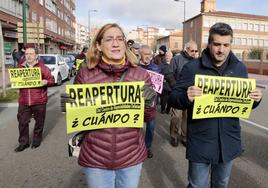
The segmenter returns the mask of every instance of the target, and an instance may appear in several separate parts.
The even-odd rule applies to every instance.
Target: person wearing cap
[[[127,44],[129,48],[134,44],[134,40],[130,39],[127,41]]]
[[[140,48],[140,44],[138,43],[133,43],[130,48],[130,49],[135,55],[139,60],[140,58],[140,51],[139,53]]]
[[[17,66],[22,69],[27,68],[41,68],[41,79],[42,86],[34,88],[21,88],[19,91],[19,97],[18,102],[19,104],[17,117],[19,124],[18,123],[19,132],[19,136],[18,143],[19,141],[19,146],[15,148],[15,152],[20,152],[24,150],[30,146],[29,129],[29,124],[32,117],[34,118],[35,122],[33,133],[32,144],[31,148],[36,148],[40,146],[42,140],[42,136],[44,125],[46,113],[46,105],[48,100],[47,93],[47,87],[54,85],[54,79],[48,67],[45,66],[38,58],[38,53],[37,49],[32,45],[26,45],[25,50],[25,60]]]
[[[165,61],[165,55],[167,51],[167,49],[165,45],[161,45],[158,50],[158,55],[155,56],[153,62],[154,60],[154,63],[158,65],[163,61]]]

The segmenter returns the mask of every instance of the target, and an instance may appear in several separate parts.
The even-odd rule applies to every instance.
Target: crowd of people
[[[209,186],[209,174],[211,174],[211,186],[217,188],[226,188],[231,174],[233,160],[241,154],[241,134],[239,118],[231,117],[192,119],[194,98],[203,94],[201,88],[194,86],[194,79],[196,74],[201,74],[213,76],[247,78],[247,69],[236,57],[232,52],[231,48],[233,36],[233,29],[226,23],[217,23],[210,28],[207,47],[200,53],[196,42],[191,40],[186,43],[183,50],[174,56],[172,52],[164,45],[159,46],[156,53],[147,45],[137,43],[133,40],[126,41],[126,37],[121,27],[116,24],[106,24],[97,33],[89,49],[83,49],[80,59],[84,61],[84,66],[80,66],[73,84],[87,84],[144,81],[143,96],[145,101],[144,112],[145,134],[142,128],[108,128],[91,131],[85,131],[81,146],[78,162],[82,167],[89,187],[94,188],[114,187],[121,188],[138,188],[143,163],[146,159],[154,156],[153,150],[154,130],[157,125],[156,118],[157,105],[159,105],[161,114],[171,115],[170,126],[170,144],[177,148],[179,140],[186,148],[186,157],[189,161],[188,170],[188,188],[204,188]],[[43,91],[46,97],[46,87],[52,84],[51,77],[35,58],[36,54],[34,47],[26,48],[25,61],[21,66],[31,67],[40,66],[42,71],[43,87],[36,89],[30,97],[22,88],[20,94],[20,104],[18,112],[19,128],[20,132],[19,141],[20,145],[14,151],[19,152],[29,147],[28,123],[32,113],[36,120],[36,127],[34,131],[32,148],[40,146],[42,137],[43,123],[44,122],[47,98],[40,99],[34,94]],[[153,84],[148,70],[163,75],[163,89],[161,94],[157,94],[153,88]],[[253,108],[257,107],[263,97],[260,89],[252,89],[248,95],[254,101]],[[38,102],[29,105],[27,100],[32,97]],[[65,98],[72,100],[69,95],[62,95],[65,103],[69,101]],[[37,119],[40,113],[44,114]]]

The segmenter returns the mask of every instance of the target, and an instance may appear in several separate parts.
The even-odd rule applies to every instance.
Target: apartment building
[[[172,32],[170,35],[162,37],[158,39],[157,40],[157,46],[156,44],[157,49],[162,45],[164,45],[175,54],[179,53],[183,48],[183,35],[182,31],[175,31],[177,32]]]
[[[75,7],[75,0],[28,0],[26,7],[26,18],[28,22],[38,23],[41,28],[43,28],[44,34],[44,42],[39,43],[39,47],[42,53],[65,53],[69,51],[73,51],[75,44],[75,17],[74,13]],[[3,33],[5,47],[10,46],[11,49],[17,48],[23,44],[20,42],[17,28],[18,22],[22,22],[22,0],[0,0],[0,17]]]
[[[240,58],[242,58],[243,54],[247,54],[251,49],[256,48],[262,48],[266,51],[268,51],[268,16],[256,15],[240,13],[221,11],[216,11],[216,0],[203,0],[201,3],[201,13],[185,21],[183,25],[183,41],[184,43],[190,40],[196,41],[200,50],[206,48],[208,40],[209,30],[210,27],[217,22],[224,22],[230,25],[234,31],[234,35],[232,47],[233,52]]]
[[[0,0],[0,18],[4,43],[4,48],[5,54],[11,54],[13,49],[18,48],[17,37],[17,22],[22,20],[22,1],[16,0]],[[26,13],[28,19],[28,10]]]
[[[174,29],[168,29],[155,27],[145,25],[147,26],[138,26],[137,28],[130,31],[127,36],[128,39],[131,39],[138,43],[142,44],[146,44],[150,46],[154,51],[157,49],[157,39],[163,37],[163,36],[167,36],[172,32],[174,32]]]
[[[88,46],[89,44],[89,31],[88,27],[77,23],[76,26],[76,39],[77,49],[81,50],[84,46]]]

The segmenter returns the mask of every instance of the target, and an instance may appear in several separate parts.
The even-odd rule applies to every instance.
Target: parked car
[[[61,85],[63,80],[69,80],[70,78],[70,71],[69,67],[66,62],[64,58],[61,55],[57,54],[39,54],[39,57],[44,63],[51,71],[52,75],[54,76],[55,82],[57,85]]]
[[[64,55],[62,56],[66,59],[65,60],[67,63],[69,67],[70,71],[70,76],[72,77],[76,75],[76,68],[74,63],[75,61],[75,57],[72,55]]]
[[[14,63],[14,61],[11,53],[5,53],[5,64],[9,65],[13,65]]]
[[[71,55],[75,57],[75,58],[80,54],[78,53],[72,52],[74,53],[67,53],[67,55]]]

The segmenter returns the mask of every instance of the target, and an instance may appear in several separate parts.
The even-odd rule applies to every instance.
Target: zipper
[[[28,89],[28,103],[30,107],[31,103],[31,98],[30,93],[31,95],[30,89]]]
[[[112,160],[111,167],[112,169],[115,165],[115,156],[116,142],[116,129],[112,129],[112,152],[111,150],[112,156]]]

